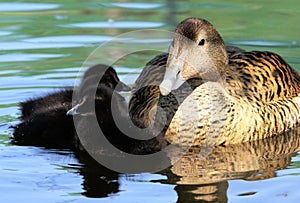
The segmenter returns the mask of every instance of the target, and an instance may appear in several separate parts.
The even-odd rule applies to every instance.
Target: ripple
[[[119,22],[111,21],[111,20],[107,22],[92,22],[78,23],[70,24],[62,27],[70,27],[89,28],[153,28],[160,27],[164,25],[164,23],[158,22],[152,22],[134,21],[117,21]]]
[[[108,36],[78,35],[70,35],[68,36],[52,36],[35,38],[31,38],[22,40],[23,42],[38,43],[87,43],[106,42],[111,40],[124,41],[134,43],[170,43],[172,39],[162,38],[148,38],[144,39],[132,38],[124,38]]]
[[[12,32],[6,31],[0,31],[0,36],[4,36],[12,34]],[[1,5],[0,4],[0,6],[1,6]]]
[[[169,39],[162,39],[164,38],[158,39],[153,39],[149,38],[151,39],[134,39],[130,40],[131,42],[138,43],[169,43],[173,40]]]
[[[12,116],[16,115],[19,111],[19,108],[17,107],[8,107],[4,108],[0,108],[0,114],[3,120],[3,116]],[[14,101],[12,102],[11,103],[10,101],[6,103],[9,104],[14,103]],[[8,125],[10,126],[11,125],[7,124]],[[6,128],[8,127],[6,126],[5,126]],[[2,131],[1,129],[0,133]],[[4,121],[0,121],[1,122],[2,122]]]
[[[23,11],[28,11],[45,10],[54,9],[59,7],[61,5],[57,4],[53,4],[39,3],[24,3],[12,2],[14,3],[8,2],[2,2],[4,3],[0,3],[0,11],[5,12]]]
[[[287,47],[296,46],[297,43],[295,42],[288,43],[284,42],[267,41],[258,40],[248,40],[244,41],[239,41],[231,42],[231,44],[236,45],[240,45],[253,46],[270,47]]]
[[[84,44],[74,43],[37,43],[19,42],[0,42],[0,49],[1,51],[6,50],[20,50],[35,49],[39,49],[56,48],[65,48],[82,47],[83,45]]]
[[[60,86],[59,81],[58,79],[56,84],[52,83],[52,85],[50,80],[42,80],[40,75],[36,75],[38,76],[23,77],[19,76],[9,76],[1,79],[1,93],[4,95],[8,95],[8,93],[6,92],[4,93],[5,89],[11,88],[16,89],[11,93],[14,94],[14,92],[17,94],[16,92],[18,88],[23,89],[22,91],[24,92],[24,88],[28,89],[30,87],[43,87],[43,88],[56,85],[57,86],[59,87]],[[61,84],[63,83],[62,81]]]
[[[17,70],[0,70],[0,76],[5,75],[17,74],[19,71]]]
[[[124,8],[139,9],[150,9],[159,8],[163,6],[164,6],[164,4],[158,3],[111,3],[111,5],[118,7]]]
[[[82,35],[71,35],[67,36],[51,36],[35,38],[28,39],[22,40],[26,42],[42,43],[46,43],[55,42],[55,43],[60,42],[66,43],[75,42],[85,43],[102,42],[114,39],[113,38],[113,37],[108,36],[104,36]]]
[[[243,193],[237,195],[239,196],[249,196],[254,195],[258,192],[247,192]]]
[[[61,54],[35,54],[17,53],[11,53],[9,54],[0,55],[0,62],[12,62],[29,61],[34,61],[49,58],[54,58],[63,57],[67,55]]]
[[[205,3],[203,4],[196,4],[198,5],[193,4],[191,5],[192,9],[194,6],[203,8],[208,9],[245,9],[250,7],[247,5],[238,4],[234,3],[230,3],[222,4],[223,3],[217,4]]]

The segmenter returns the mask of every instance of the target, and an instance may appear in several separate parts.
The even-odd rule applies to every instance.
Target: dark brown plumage
[[[167,63],[167,68],[163,81],[160,85],[160,89],[163,94],[167,94],[178,79],[188,80],[192,78],[198,78],[205,81],[200,85],[185,99],[176,112],[165,135],[166,141],[185,145],[230,144],[261,139],[282,133],[289,130],[298,124],[300,111],[300,75],[293,69],[276,53],[256,51],[236,53],[228,57],[223,40],[211,24],[202,19],[192,18],[185,20],[181,23],[189,26],[180,26],[176,29],[176,33],[188,33],[180,29],[188,29],[190,25],[200,26],[196,33],[198,41],[205,40],[205,43],[200,45],[186,41],[178,41],[178,37],[174,36],[175,43],[171,50]],[[184,57],[181,63],[176,58]],[[177,50],[185,50],[186,54],[182,55],[183,51]]]
[[[102,106],[103,104],[110,104],[111,100],[110,100],[115,88],[118,90],[124,90],[128,91],[130,88],[120,81],[114,69],[106,65],[98,64],[88,69],[84,74],[82,81],[79,88],[74,90],[73,89],[63,90],[41,97],[25,101],[20,103],[21,113],[21,122],[15,126],[13,126],[14,130],[12,141],[14,144],[23,145],[27,145],[42,146],[52,148],[69,148],[73,149],[77,148],[77,139],[72,116],[65,115],[72,108],[73,102],[78,103],[81,99],[91,98],[95,101],[97,112],[101,112],[100,117],[103,120],[107,118],[107,105]],[[75,95],[78,98],[71,98]],[[98,103],[96,102],[101,100],[102,102]],[[95,106],[89,108],[95,109]],[[106,122],[114,122],[112,120]],[[124,100],[122,96],[119,97]],[[87,99],[88,102],[92,100]],[[85,126],[86,129],[89,126]],[[94,89],[91,88],[92,85]],[[95,99],[96,96],[98,100]]]
[[[133,88],[129,104],[129,111],[131,118],[135,125],[144,128],[155,125],[156,128],[162,129],[162,125],[165,125],[163,132],[165,131],[178,108],[180,104],[187,96],[194,89],[201,84],[202,84],[202,80],[197,78],[190,79],[181,87],[177,90],[166,96],[160,94],[159,86],[163,79],[163,75],[164,75],[168,58],[168,54],[166,53],[157,56],[153,59],[147,63],[140,75],[135,82],[134,88]],[[237,53],[243,52],[244,50],[237,47],[231,46],[227,46],[226,49],[229,57],[230,57]],[[162,119],[162,113],[168,117],[166,119]],[[180,95],[180,99],[176,99],[174,95]],[[162,111],[157,111],[157,108],[161,108]]]
[[[163,54],[156,57],[148,63],[136,81],[131,97],[129,105],[130,116],[135,124],[141,127],[154,127],[166,133],[165,138],[170,142],[177,142],[190,145],[217,144],[228,144],[266,138],[287,131],[298,124],[300,108],[299,86],[300,78],[298,73],[293,69],[278,55],[274,53],[257,51],[247,52],[236,47],[226,47],[220,35],[208,21],[196,18],[189,18],[180,23],[176,29],[173,41],[170,46],[169,54]],[[166,67],[176,68],[171,72],[178,75],[171,76],[171,80],[178,78],[184,79],[185,83],[177,89],[163,90],[163,95],[159,86],[169,88],[170,77],[166,71]],[[168,82],[165,82],[167,76]]]

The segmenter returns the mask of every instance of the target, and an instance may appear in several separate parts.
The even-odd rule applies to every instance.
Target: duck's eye
[[[205,41],[205,39],[201,39],[198,44],[200,46],[204,45]]]

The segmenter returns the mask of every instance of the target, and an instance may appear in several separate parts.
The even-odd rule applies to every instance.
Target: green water
[[[113,37],[136,30],[155,29],[172,31],[181,20],[191,16],[205,18],[215,25],[227,44],[235,45],[248,50],[269,50],[279,54],[296,69],[300,72],[300,42],[299,31],[300,2],[296,0],[281,1],[277,0],[257,1],[198,1],[194,0],[180,1],[142,1],[71,0],[59,1],[55,0],[39,1],[35,0],[11,2],[0,0],[0,186],[1,202],[109,202],[260,202],[299,202],[300,162],[297,147],[299,140],[296,133],[289,137],[287,143],[276,141],[269,150],[260,150],[256,153],[249,153],[253,148],[246,146],[234,148],[231,153],[219,152],[225,156],[227,161],[232,157],[232,169],[218,167],[218,162],[208,160],[206,166],[192,162],[187,164],[198,166],[187,172],[183,172],[175,167],[157,174],[117,174],[75,155],[71,151],[51,150],[34,147],[18,147],[8,143],[13,130],[8,127],[17,123],[19,114],[18,103],[29,98],[40,96],[63,87],[73,86],[83,63],[97,47]],[[114,64],[121,79],[131,85],[145,63],[155,56],[156,52],[146,51],[131,54]],[[160,41],[149,33],[138,44],[144,48],[159,49],[167,49],[168,40]],[[246,157],[252,157],[255,161],[248,166]],[[232,170],[242,166],[246,170]],[[278,152],[273,149],[283,149]],[[221,156],[216,160],[222,160]]]

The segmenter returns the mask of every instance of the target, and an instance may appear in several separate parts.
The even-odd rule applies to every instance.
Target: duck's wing
[[[269,52],[251,51],[253,52],[245,52],[232,56],[229,61],[229,65],[226,70],[226,80],[222,87],[225,87],[226,97],[228,99],[226,109],[227,110],[226,117],[226,131],[220,141],[224,144],[230,144],[254,140],[261,139],[282,133],[294,127],[299,123],[300,101],[300,75],[284,61],[279,55]]]
[[[229,66],[226,73],[227,90],[231,96],[241,98],[246,97],[250,101],[258,101],[262,103],[266,103],[283,99],[297,97],[300,92],[300,78],[299,74],[284,61],[279,55],[270,52],[252,51],[250,52],[245,52],[238,54],[232,56],[229,61]]]
[[[164,123],[167,127],[176,111],[177,111],[178,107],[185,98],[185,97],[189,95],[193,89],[202,84],[202,79],[191,79],[187,81],[188,82],[177,90],[173,91],[168,96],[162,96],[160,93],[159,86],[163,79],[165,73],[166,65],[168,57],[168,53],[164,53],[157,56],[147,63],[140,75],[135,82],[132,92],[129,104],[129,111],[132,121],[139,127],[145,128],[154,123],[155,118],[159,124],[159,117],[163,115],[156,115],[158,105],[162,111],[166,116]],[[245,50],[239,48],[234,46],[226,46],[226,50],[229,58],[237,54],[245,52]]]
[[[159,84],[162,82],[164,76],[168,54],[164,53],[155,57],[155,58],[148,62],[137,79],[135,83],[132,91],[130,100],[129,105],[129,112],[133,123],[139,127],[143,128],[147,127],[153,123],[158,101],[160,96]]]
[[[135,92],[139,90],[141,88],[145,86],[153,85],[154,86],[159,86],[159,85],[162,81],[164,76],[166,65],[168,57],[168,53],[164,53],[157,56],[147,63],[146,65],[143,69],[139,76],[135,82],[133,92]]]
[[[20,119],[23,120],[29,119],[31,117],[35,114],[37,114],[43,112],[52,111],[56,109],[65,109],[65,111],[70,110],[67,108],[70,108],[72,103],[72,99],[73,89],[63,89],[56,92],[47,94],[47,95],[41,97],[29,99],[19,104],[21,113]]]

